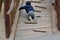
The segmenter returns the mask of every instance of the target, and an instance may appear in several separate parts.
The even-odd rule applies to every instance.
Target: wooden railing
[[[60,32],[60,0],[55,0],[55,7],[57,14],[57,27]]]
[[[6,34],[6,38],[10,38],[9,37],[11,33],[12,26],[14,23],[15,16],[17,8],[19,4],[19,0],[5,0],[4,8],[4,12],[5,24]]]

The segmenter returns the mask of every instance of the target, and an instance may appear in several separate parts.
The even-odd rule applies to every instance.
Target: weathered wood
[[[40,12],[41,14],[41,11],[37,10],[34,11],[36,12]]]
[[[19,0],[14,0],[14,4],[13,5],[11,4],[12,3],[12,0],[5,0],[5,3],[4,3],[4,17],[5,17],[6,38],[9,38],[11,33],[12,26],[15,18],[16,10],[17,9],[19,3]],[[12,7],[12,10],[9,12],[9,10],[10,10],[11,6],[10,5],[12,5],[13,7]],[[9,12],[9,14],[6,13]],[[14,6],[13,6],[14,5]]]
[[[20,0],[15,0],[15,4],[16,8],[18,7],[19,3]]]
[[[5,0],[4,5],[4,16],[5,16],[9,9],[10,8],[11,0]]]
[[[6,34],[6,38],[9,38],[11,30],[10,32],[10,22],[9,15],[6,15],[7,12],[9,8],[9,0],[5,0],[4,7],[4,11],[5,23]]]
[[[43,1],[45,0],[40,0]]]
[[[2,0],[0,0],[0,11],[1,13],[2,2]]]
[[[57,25],[59,32],[60,30],[60,0],[55,0],[55,5],[57,6],[55,6],[57,14]]]
[[[42,2],[36,1],[31,1],[30,2],[36,3],[40,3]]]
[[[38,30],[33,30],[33,32],[41,32],[46,33],[48,31]]]
[[[11,0],[5,0],[4,5],[4,12],[5,24],[6,34],[6,38],[9,38],[11,31],[10,19],[10,17],[7,13],[10,7]]]
[[[37,24],[37,22],[35,21],[25,21],[26,24]]]
[[[11,25],[12,27],[15,17],[16,10],[19,4],[19,0],[15,0],[14,2],[14,6],[13,10],[12,10],[10,15],[11,17],[10,21],[11,19]]]
[[[46,7],[34,6],[39,8],[48,9]]]
[[[35,17],[40,18],[42,16],[37,16]]]
[[[9,38],[11,31],[10,22],[9,15],[6,15],[5,18],[5,24],[6,34],[6,38]]]

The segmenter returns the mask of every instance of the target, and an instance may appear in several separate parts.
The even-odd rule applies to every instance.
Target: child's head
[[[31,5],[31,3],[32,2],[28,1],[27,0],[26,5]]]

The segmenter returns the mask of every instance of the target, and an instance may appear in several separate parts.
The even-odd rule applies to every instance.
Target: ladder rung
[[[35,10],[35,12],[40,12],[41,14],[41,11]]]
[[[39,18],[42,16],[35,16]]]
[[[36,1],[29,1],[32,2],[36,3],[40,3],[42,2]]]
[[[46,33],[48,31],[38,30],[33,30],[33,32],[42,32]]]
[[[37,24],[37,22],[33,21],[35,22],[28,21],[25,21],[25,24]]]
[[[34,6],[36,7],[46,9],[46,7]]]
[[[45,0],[40,0],[43,1]]]

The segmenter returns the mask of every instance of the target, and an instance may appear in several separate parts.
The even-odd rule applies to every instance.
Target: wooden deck
[[[15,38],[15,40],[35,40],[35,39],[38,39],[41,40],[41,37],[43,37],[42,40],[43,40],[43,38],[45,37],[44,35],[51,35],[51,34],[55,34],[58,33],[58,31],[56,26],[56,22],[57,20],[56,20],[56,12],[54,8],[51,4],[49,0],[48,1],[46,0],[46,1],[43,1],[41,3],[34,3],[34,2],[32,2],[32,4],[35,10],[37,10],[42,12],[35,12],[35,15],[36,15],[37,20],[38,24],[25,24],[25,22],[27,19],[26,16],[27,15],[26,12],[23,10],[21,12],[20,18],[19,17],[18,26],[17,26],[17,30],[16,30],[16,22],[17,22],[17,20],[14,21],[14,25],[15,27],[12,28],[13,31],[12,32],[9,39],[6,39],[6,35],[5,35],[5,25],[4,25],[3,7],[2,7],[2,10],[0,14],[0,40],[14,40],[14,38]],[[18,12],[19,10],[17,10],[16,19],[18,19],[18,16],[17,15],[19,15],[19,12]],[[24,1],[23,6],[25,4],[26,0]],[[58,38],[60,37],[60,34],[57,35],[58,36]],[[32,0],[32,1],[38,1],[38,0]],[[46,9],[42,8],[45,7]],[[48,38],[52,36],[49,36]],[[38,6],[37,8],[36,6]],[[16,31],[16,34],[15,31]],[[41,16],[39,17],[39,16]],[[39,30],[37,31],[37,30]],[[45,32],[45,31],[47,31]],[[53,36],[54,37],[54,35]],[[40,6],[40,7],[39,7]],[[4,35],[4,36],[3,35]],[[59,35],[59,36],[58,35]],[[15,36],[15,37],[14,37]],[[47,38],[47,37],[46,37]],[[40,39],[39,38],[40,38]]]

